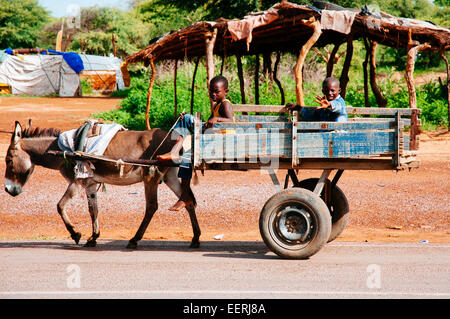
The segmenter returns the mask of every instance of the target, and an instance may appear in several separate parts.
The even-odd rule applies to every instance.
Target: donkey
[[[13,196],[19,195],[34,169],[35,165],[60,171],[69,184],[64,194],[57,205],[57,210],[73,240],[78,244],[82,233],[76,232],[65,210],[66,205],[83,187],[87,197],[89,211],[92,221],[92,235],[87,241],[85,246],[94,247],[100,234],[98,220],[97,191],[101,183],[117,185],[130,185],[140,182],[144,182],[146,204],[145,215],[134,237],[129,240],[127,248],[135,249],[139,240],[141,240],[152,218],[158,207],[157,188],[162,180],[179,198],[181,194],[181,184],[177,176],[178,167],[160,167],[152,172],[148,167],[124,164],[122,171],[114,163],[103,161],[95,162],[94,176],[82,179],[75,179],[74,163],[62,157],[46,154],[51,150],[60,150],[56,142],[61,130],[50,128],[34,128],[30,126],[23,129],[17,120],[6,155],[5,188],[6,192]],[[174,142],[170,138],[165,139],[167,132],[159,128],[145,131],[122,130],[115,135],[104,152],[104,156],[114,159],[128,158],[133,159],[147,159],[153,154],[163,154],[170,151]],[[200,230],[195,211],[195,200],[193,205],[186,207],[190,217],[194,235],[191,242],[190,247],[195,248],[199,247]]]

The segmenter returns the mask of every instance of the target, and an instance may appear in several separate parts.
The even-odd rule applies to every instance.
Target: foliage
[[[64,22],[64,34],[69,40],[64,44],[66,51],[85,52],[83,53],[98,55],[108,55],[113,53],[113,47],[112,36],[114,33],[116,44],[116,54],[120,57],[124,57],[133,53],[146,46],[149,37],[148,26],[142,21],[136,17],[136,12],[132,10],[124,12],[120,10],[111,8],[101,8],[95,6],[87,8],[82,8],[81,11],[79,27],[74,23],[69,25],[60,19],[46,27],[41,36],[42,47],[53,47],[56,35]]]
[[[8,48],[9,47],[13,49],[20,48],[31,48],[36,46],[40,31],[49,19],[49,14],[44,8],[39,5],[37,0],[24,0],[18,1],[0,0],[0,49]]]

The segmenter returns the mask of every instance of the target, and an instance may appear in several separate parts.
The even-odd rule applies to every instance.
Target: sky
[[[93,6],[104,7],[112,7],[120,9],[127,9],[129,1],[125,0],[38,0],[38,3],[45,8],[50,11],[52,16],[57,17],[62,17],[67,15],[68,9],[70,13],[71,6],[76,5],[80,7],[89,7]]]

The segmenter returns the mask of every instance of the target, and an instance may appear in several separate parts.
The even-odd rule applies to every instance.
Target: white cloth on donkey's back
[[[98,124],[101,128],[101,134],[97,136],[90,137],[86,139],[86,143],[83,147],[86,153],[94,155],[103,155],[103,154],[110,142],[117,132],[121,130],[126,130],[123,126],[119,124]],[[61,133],[58,138],[58,146],[64,151],[75,152],[75,136],[77,132],[77,129],[74,129]]]
[[[112,139],[116,134],[118,132],[122,130],[126,130],[121,124],[98,124],[100,127],[101,134],[99,135],[86,138],[85,145],[81,146],[85,153],[96,155],[103,155],[104,152]],[[58,145],[61,150],[71,152],[75,152],[75,139],[78,129],[73,129],[60,134],[58,138]],[[76,179],[92,177],[94,167],[89,161],[76,161],[74,169]]]

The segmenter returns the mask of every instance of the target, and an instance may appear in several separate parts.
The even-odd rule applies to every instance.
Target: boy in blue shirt
[[[323,82],[322,87],[323,97],[319,96],[315,96],[315,101],[321,105],[315,109],[303,108],[299,105],[291,103],[286,104],[284,109],[292,111],[294,110],[298,110],[302,120],[307,121],[328,121],[343,122],[347,121],[348,117],[346,110],[346,105],[344,100],[340,95],[341,90],[339,80],[334,77],[328,77]]]

